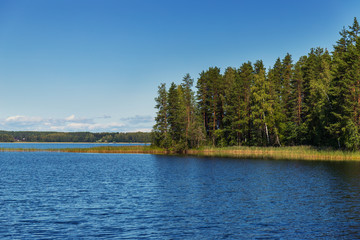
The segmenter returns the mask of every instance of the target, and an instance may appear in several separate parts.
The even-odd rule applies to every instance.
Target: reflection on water
[[[360,237],[360,163],[347,163],[247,160],[211,158],[176,157],[134,154],[84,154],[62,153],[6,153],[0,153],[0,239],[12,239],[47,238],[51,239],[78,238],[184,239],[252,239],[256,238],[309,239],[354,239]]]

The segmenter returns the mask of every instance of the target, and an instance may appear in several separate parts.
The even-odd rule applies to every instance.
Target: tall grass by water
[[[360,161],[360,152],[356,151],[356,152],[336,150],[323,148],[317,148],[309,146],[285,147],[244,147],[226,147],[222,148],[210,147],[204,147],[197,149],[191,149],[182,154],[201,156],[222,157],[226,157],[250,159],[260,159],[283,160],[313,160],[336,161]],[[89,153],[120,153],[165,154],[179,154],[175,152],[168,151],[164,149],[152,146],[100,146],[102,147],[80,148],[48,149],[38,149],[32,148],[28,149],[20,148],[0,148],[0,151],[5,152],[13,151],[28,152],[40,151],[53,152]]]
[[[295,147],[227,147],[223,148],[205,147],[201,149],[197,150],[189,150],[188,153],[191,154],[205,156],[230,157],[242,158],[259,159],[287,160],[315,160],[338,161],[360,161],[360,152],[356,152],[336,150],[324,148],[317,148],[309,146],[297,146]]]
[[[151,146],[148,146],[144,145],[140,146],[136,145],[137,146],[104,146],[85,148],[51,148],[47,149],[27,148],[0,148],[0,152],[32,152],[36,151],[51,152],[62,152],[83,153],[138,153],[159,154],[163,154],[167,153],[167,151],[163,149]]]
[[[167,151],[163,149],[152,146],[99,146],[101,147],[83,148],[75,148],[55,149],[51,149],[51,151],[69,152],[88,153],[135,153],[156,154],[163,154],[167,153]]]

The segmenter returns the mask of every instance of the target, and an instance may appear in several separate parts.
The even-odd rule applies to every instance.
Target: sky
[[[196,81],[200,72],[214,66],[219,66],[223,72],[226,67],[239,67],[243,62],[262,60],[267,68],[271,67],[278,57],[282,58],[289,52],[296,62],[299,57],[308,53],[311,48],[322,47],[331,51],[339,36],[338,32],[344,27],[352,24],[354,17],[360,18],[360,1],[356,0],[251,1],[231,0],[91,0],[0,0],[0,129],[14,131],[68,131],[117,132],[151,131],[156,113],[155,100],[159,83],[165,83],[169,86],[171,82],[180,83],[185,74],[189,73]]]

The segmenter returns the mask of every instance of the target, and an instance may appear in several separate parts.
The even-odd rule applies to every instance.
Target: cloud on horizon
[[[151,116],[144,116],[136,115],[132,117],[122,118],[119,120],[125,122],[132,125],[140,125],[145,124],[152,123],[154,122],[154,118]]]
[[[119,121],[108,121],[112,117],[107,115],[91,118],[85,118],[77,117],[73,114],[64,118],[44,118],[36,116],[23,116],[21,115],[11,116],[4,119],[0,119],[0,127],[2,130],[13,131],[49,131],[72,132],[80,131],[101,132],[124,132],[143,131],[150,132],[154,121],[152,116],[137,116],[119,119]]]

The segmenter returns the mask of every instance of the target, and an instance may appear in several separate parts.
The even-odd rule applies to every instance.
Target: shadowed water
[[[0,239],[97,239],[101,238],[142,239],[319,239],[351,239],[360,238],[360,163],[342,163],[252,160],[209,158],[176,157],[134,154],[96,154],[23,152],[1,152],[0,157]]]

